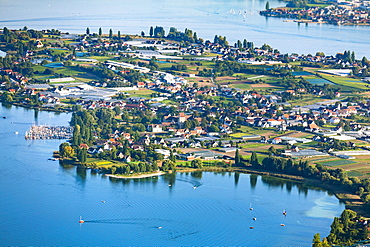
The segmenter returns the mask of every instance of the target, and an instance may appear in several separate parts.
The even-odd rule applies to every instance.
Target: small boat
[[[287,214],[287,213],[284,209],[283,214],[285,217]]]
[[[18,134],[20,133],[16,131],[13,133]]]
[[[254,227],[250,227],[250,229],[254,229]]]
[[[158,229],[162,229],[161,225],[159,228],[158,226]]]
[[[169,184],[168,184],[169,187],[173,185]]]
[[[257,220],[257,218],[255,217],[253,217],[253,220]]]
[[[103,200],[102,203],[106,203],[107,202]]]
[[[8,117],[4,116],[3,115],[3,119],[6,119]]]
[[[82,216],[80,216],[79,224],[80,223],[84,223],[84,220],[82,220]]]
[[[280,226],[285,226],[285,224],[280,224]]]
[[[248,209],[253,210],[252,204],[250,202],[250,208]]]

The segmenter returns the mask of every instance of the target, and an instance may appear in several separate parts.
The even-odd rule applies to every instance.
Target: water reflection
[[[77,180],[79,183],[84,185],[86,181],[87,174],[87,170],[86,168],[82,168],[78,166],[76,168]]]
[[[176,183],[187,183],[195,189],[203,185],[202,179],[204,175],[202,171],[193,171],[195,172],[173,173],[168,173],[161,176],[157,176],[144,178],[122,179],[118,178],[109,177],[109,181],[113,183],[122,183],[123,185],[127,185],[133,183],[135,186],[143,183],[150,184],[157,184],[160,179],[165,182],[168,187],[170,191],[175,187]],[[263,184],[269,188],[274,189],[278,188],[287,191],[289,195],[295,186],[299,194],[303,194],[306,198],[310,189],[315,190],[326,191],[319,188],[312,188],[302,183],[280,178],[265,176],[254,174],[248,174],[250,186],[252,190],[256,189],[259,176]],[[234,175],[234,184],[236,188],[240,182],[240,173],[236,172],[213,172],[213,174],[224,176],[227,175],[231,176]],[[86,178],[86,169],[80,168],[77,167],[76,171],[80,181],[84,181]],[[61,165],[65,169],[71,169],[71,165]],[[91,174],[95,176],[97,172],[91,169]],[[329,196],[334,194],[327,192]],[[102,178],[107,178],[103,174]]]
[[[240,173],[236,172],[234,174],[234,178],[235,188],[237,186],[239,181],[240,175]]]
[[[252,189],[256,189],[255,188],[257,184],[258,175],[254,174],[251,174],[250,177],[250,184]]]
[[[35,109],[34,112],[34,118],[36,122],[38,119],[39,114],[39,110],[37,109]]]
[[[11,109],[12,107],[12,105],[7,103],[2,103],[3,104],[1,105],[7,109]]]

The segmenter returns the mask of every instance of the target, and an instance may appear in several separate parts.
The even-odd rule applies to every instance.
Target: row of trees
[[[261,163],[258,161],[257,154],[253,151],[250,161],[242,160],[238,157],[238,165],[242,164],[246,165],[248,161],[252,166],[254,168],[280,172],[287,174],[302,176],[304,177],[317,179],[321,180],[324,184],[333,185],[349,192],[359,195],[366,205],[370,208],[370,179],[366,179],[362,180],[356,177],[348,177],[347,173],[342,169],[329,169],[319,163],[315,166],[308,165],[308,162],[300,160],[298,163],[293,162],[293,160],[289,159],[281,158],[270,155],[263,159]]]
[[[153,172],[160,170],[159,169],[157,163],[149,164],[150,163],[141,162],[137,162],[139,163],[134,163],[116,166],[112,166],[108,168],[101,168],[102,173],[113,174],[126,174],[126,175],[134,173]],[[91,168],[97,168],[97,166],[93,164],[89,166],[93,167]]]
[[[362,240],[368,239],[369,232],[367,228],[367,222],[361,220],[357,213],[351,210],[347,209],[342,212],[341,217],[335,217],[331,226],[331,230],[329,236],[321,240],[320,234],[318,233],[314,235],[312,247],[329,247],[334,245],[337,246],[352,246],[356,242]]]

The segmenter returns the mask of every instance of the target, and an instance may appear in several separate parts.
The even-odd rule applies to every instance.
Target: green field
[[[261,143],[247,143],[249,144],[239,145],[241,148],[254,148],[263,146],[267,146],[267,144]],[[270,146],[269,144],[268,146]]]
[[[151,98],[151,94],[156,93],[158,93],[154,91],[149,89],[141,89],[137,91],[127,91],[131,96],[136,97]]]
[[[349,177],[359,177],[365,175],[363,173],[356,171],[348,171],[347,174]]]
[[[333,160],[335,161],[319,162],[317,162],[323,164],[321,165],[330,166],[338,166],[350,164],[356,163],[355,161],[347,160]]]
[[[261,129],[257,129],[252,127],[246,126],[241,126],[239,129],[239,131],[246,133],[247,135],[250,134],[257,134],[255,135],[268,132],[271,132],[271,130],[262,129],[261,127]]]
[[[234,88],[238,88],[244,90],[252,90],[252,86],[251,88],[250,84],[231,84],[233,85],[229,85]]]
[[[341,86],[348,87],[355,89],[362,89],[369,90],[370,88],[369,88],[367,83],[359,81],[359,79],[354,79],[346,77],[335,76],[331,75],[327,75],[320,73],[321,77],[336,84]]]

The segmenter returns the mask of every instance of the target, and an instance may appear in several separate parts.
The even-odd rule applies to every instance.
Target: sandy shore
[[[127,179],[144,178],[156,176],[159,176],[165,174],[165,172],[157,172],[155,173],[139,174],[132,175],[128,176],[120,175],[107,174],[104,176],[110,177],[122,179]]]

